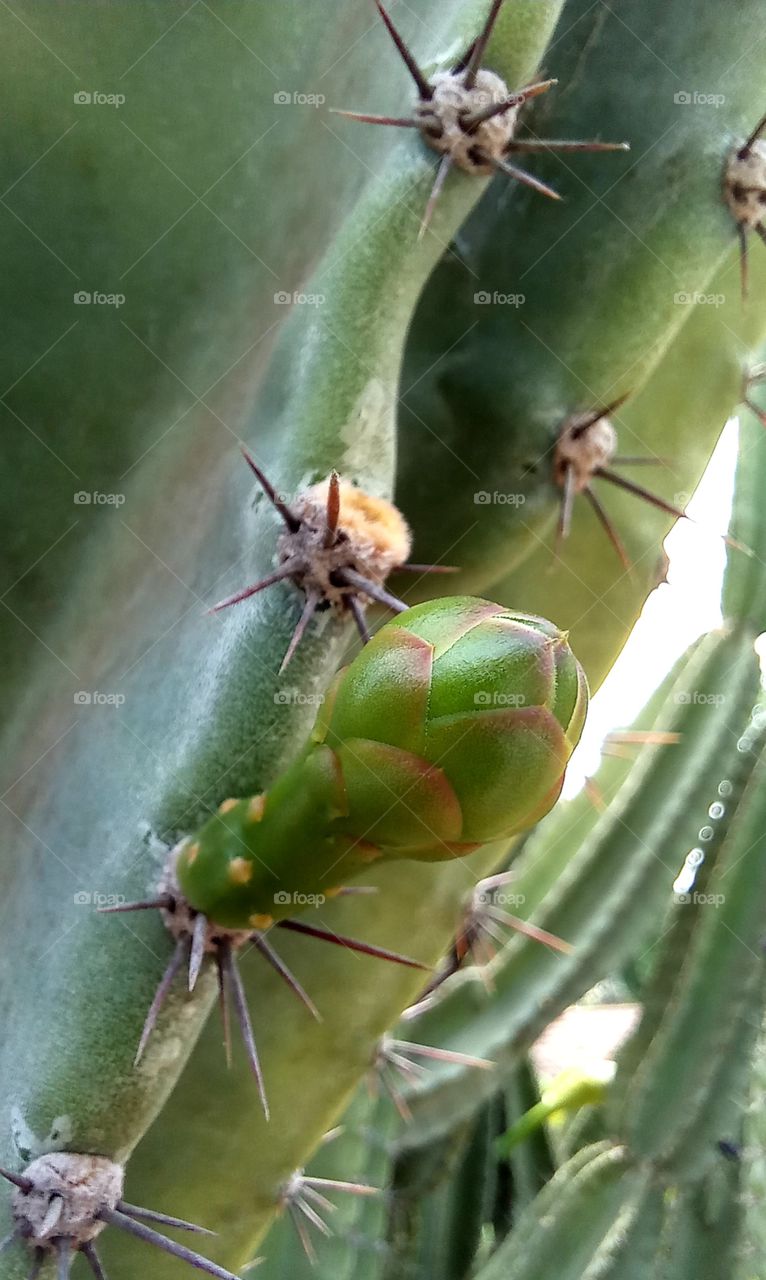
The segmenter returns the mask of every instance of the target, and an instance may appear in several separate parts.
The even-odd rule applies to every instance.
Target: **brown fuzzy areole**
[[[390,573],[406,561],[411,549],[411,534],[403,516],[393,504],[384,499],[371,495],[342,479],[338,483],[340,504],[335,536],[328,546],[327,515],[330,477],[297,495],[291,507],[300,524],[295,531],[287,530],[280,536],[277,547],[277,562],[280,566],[291,561],[299,561],[300,567],[292,577],[295,583],[307,591],[313,589],[319,593],[323,602],[339,608],[345,607],[349,591],[348,585],[338,583],[336,575],[344,569],[351,569],[381,585]],[[369,597],[360,596],[364,603],[371,603]]]

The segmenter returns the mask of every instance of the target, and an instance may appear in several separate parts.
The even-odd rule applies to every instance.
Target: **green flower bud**
[[[587,683],[564,635],[550,623],[476,598],[440,599],[411,608],[384,626],[337,678],[321,710],[310,741],[300,758],[263,797],[226,801],[196,836],[181,844],[176,867],[179,885],[189,904],[225,927],[262,927],[267,920],[294,914],[313,896],[327,894],[373,860],[383,858],[448,859],[528,828],[551,808],[560,792],[568,759],[579,738],[587,706]]]
[[[350,817],[361,821],[369,839],[380,839],[393,848],[434,846],[432,857],[449,856],[443,845],[484,843],[524,830],[549,810],[560,792],[568,759],[582,731],[588,699],[586,677],[568,645],[567,636],[545,620],[511,611],[483,600],[466,597],[432,601],[413,608],[385,626],[339,678],[315,728],[315,741],[325,741],[339,756],[345,777],[354,776],[355,786],[349,787]]]

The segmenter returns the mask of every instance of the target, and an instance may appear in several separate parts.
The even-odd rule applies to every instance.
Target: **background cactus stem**
[[[347,485],[334,470],[325,482],[298,494],[292,507],[285,502],[245,448],[241,448],[245,460],[286,527],[277,545],[278,566],[271,574],[216,603],[209,612],[215,613],[240,603],[276,583],[290,579],[305,593],[304,605],[278,672],[282,674],[294,655],[316,612],[329,608],[350,613],[365,644],[370,636],[364,617],[364,605],[373,600],[398,613],[407,608],[405,603],[385,590],[382,583],[392,570],[438,572],[439,566],[411,566],[405,563],[411,544],[409,529],[393,504]]]
[[[766,144],[761,137],[766,124],[766,113],[758,122],[742,145],[729,154],[724,175],[724,198],[737,223],[740,251],[740,271],[742,300],[747,298],[749,285],[747,232],[752,229],[766,244]]]
[[[12,1201],[15,1229],[0,1243],[0,1252],[18,1242],[26,1243],[33,1251],[29,1277],[37,1277],[48,1255],[55,1256],[58,1280],[68,1280],[74,1255],[81,1251],[96,1280],[106,1280],[106,1274],[94,1242],[107,1225],[112,1225],[130,1233],[219,1280],[235,1280],[232,1273],[201,1255],[170,1239],[145,1224],[153,1223],[198,1234],[213,1236],[214,1232],[184,1219],[134,1205],[121,1198],[125,1172],[122,1166],[102,1156],[57,1151],[35,1159],[22,1175],[0,1168],[0,1175],[16,1186]]]
[[[626,151],[630,149],[628,142],[532,139],[515,142],[514,135],[519,111],[526,101],[546,91],[558,81],[551,79],[532,83],[512,93],[499,75],[481,68],[481,64],[504,0],[493,0],[482,30],[468,52],[447,72],[439,72],[429,81],[379,0],[375,0],[376,6],[415,84],[419,95],[414,117],[383,116],[345,110],[334,112],[362,123],[406,128],[417,127],[426,145],[442,154],[418,233],[419,241],[424,236],[450,171],[454,165],[472,175],[487,175],[496,170],[553,200],[562,199],[555,189],[509,161],[506,156],[511,153],[555,152]]]

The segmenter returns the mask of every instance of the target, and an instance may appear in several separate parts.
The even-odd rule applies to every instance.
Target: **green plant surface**
[[[489,1261],[478,1273],[477,1280],[525,1280],[532,1275],[538,1280],[580,1280],[587,1264],[617,1218],[625,1202],[642,1195],[642,1176],[628,1169],[626,1150],[606,1142],[585,1149],[560,1168],[533,1203],[527,1209],[514,1230]]]
[[[608,811],[602,815],[568,867],[532,917],[535,924],[573,944],[572,954],[563,957],[525,938],[515,938],[499,953],[490,970],[495,992],[489,997],[480,975],[473,969],[457,975],[408,1027],[408,1034],[423,1042],[479,1054],[494,1061],[500,1074],[509,1068],[559,1012],[636,952],[669,902],[672,885],[688,850],[694,845],[721,776],[721,759],[737,738],[756,697],[760,676],[751,638],[735,632],[711,633],[694,651],[667,702],[673,705],[667,728],[682,735],[678,743],[643,749],[642,759]],[[411,1099],[414,1118],[402,1140],[417,1145],[473,1109],[491,1085],[480,1076],[446,1065],[436,1067]]]
[[[720,170],[732,140],[752,127],[760,112],[751,95],[762,50],[727,57],[727,36],[700,41],[706,23],[726,22],[723,10],[695,3],[680,16],[673,6],[634,3],[618,13],[595,6],[570,6],[546,58],[546,70],[561,77],[561,84],[536,106],[532,122],[536,136],[604,136],[628,136],[631,156],[551,159],[542,170],[567,196],[548,221],[534,192],[510,191],[498,178],[456,240],[457,258],[444,259],[425,291],[412,329],[405,360],[398,493],[425,556],[446,558],[463,569],[459,589],[489,590],[505,602],[555,613],[555,620],[570,628],[594,689],[601,683],[659,576],[660,544],[672,518],[603,482],[595,483],[636,567],[626,574],[584,498],[576,500],[573,529],[557,564],[552,550],[554,514],[561,493],[551,481],[550,452],[562,420],[573,411],[593,408],[629,391],[629,401],[614,415],[620,453],[650,455],[667,464],[622,471],[670,501],[683,505],[701,476],[722,426],[740,399],[743,367],[763,341],[764,314],[756,301],[763,293],[766,263],[753,245],[750,302],[741,306],[735,229],[720,198]],[[680,84],[700,81],[726,89],[726,109],[673,103]],[[474,304],[476,292],[525,295],[523,306]],[[614,79],[624,85],[640,66],[639,88],[629,93],[609,89]],[[475,504],[475,492],[513,499]],[[741,15],[760,30],[757,4]],[[702,300],[695,306],[673,300],[697,292]],[[644,194],[653,181],[663,198]],[[568,79],[569,57],[576,61],[577,73]],[[488,369],[474,354],[489,352]]]
[[[751,1053],[763,1013],[762,913],[766,887],[763,852],[765,834],[763,781],[766,761],[761,757],[766,731],[761,717],[730,750],[727,771],[734,789],[719,823],[723,833],[719,850],[711,839],[712,872],[702,889],[677,907],[676,924],[686,941],[686,910],[694,917],[691,935],[679,956],[672,926],[666,941],[667,964],[659,966],[648,1000],[648,1015],[624,1050],[624,1075],[615,1080],[615,1125],[637,1158],[653,1160],[678,1178],[700,1176],[720,1157],[715,1142],[728,1136],[740,1115]],[[676,975],[672,987],[668,982],[668,971],[674,958]],[[664,1016],[656,1017],[660,998],[664,1004]]]
[[[368,167],[316,116],[280,113],[273,97],[281,73],[302,88],[326,73],[338,95],[388,93],[393,77],[385,31],[374,76],[360,49],[336,79],[330,68],[368,29],[358,6],[273,11],[236,2],[225,16],[201,4],[188,23],[148,4],[135,5],[119,40],[101,55],[110,20],[83,7],[66,23],[58,11],[14,23],[14,67],[27,78],[21,118],[34,127],[12,131],[28,163],[51,144],[62,101],[72,102],[72,77],[38,46],[42,41],[97,82],[136,62],[132,112],[121,122],[96,110],[41,162],[17,211],[48,242],[53,204],[42,205],[37,176],[68,190],[66,236],[56,247],[94,288],[135,262],[135,308],[100,324],[94,311],[57,345],[31,389],[21,383],[8,404],[40,434],[61,428],[58,405],[80,423],[63,473],[20,428],[4,507],[16,522],[20,498],[35,536],[18,547],[20,573],[61,534],[60,511],[72,509],[72,488],[113,489],[115,468],[131,467],[120,513],[98,511],[75,560],[52,560],[22,584],[26,627],[12,619],[9,652],[30,648],[27,627],[41,627],[34,600],[49,602],[54,579],[61,604],[27,663],[22,702],[5,726],[14,766],[5,795],[4,934],[17,971],[13,1012],[0,1069],[14,1124],[0,1139],[6,1164],[56,1143],[126,1157],[168,1096],[213,1000],[213,983],[206,978],[193,1000],[175,999],[140,1071],[131,1064],[146,1009],[170,946],[158,919],[122,924],[87,911],[74,895],[143,897],[165,853],[157,839],[187,828],[229,794],[258,790],[292,757],[342,650],[346,628],[332,623],[308,638],[286,682],[275,677],[297,616],[298,597],[284,589],[231,613],[222,626],[200,615],[218,579],[230,572],[253,580],[271,564],[276,522],[263,503],[248,509],[245,471],[232,445],[253,438],[279,485],[290,491],[337,468],[375,493],[390,490],[396,376],[404,331],[418,291],[444,244],[483,186],[457,179],[444,194],[432,237],[415,239],[434,159],[415,139],[381,137],[368,143]],[[46,290],[49,254],[9,216],[9,261],[37,276],[34,308],[17,333],[28,344],[12,368],[17,378],[64,329],[73,293],[66,271]],[[511,80],[532,73],[558,6],[521,3],[517,28],[508,5],[494,48]],[[285,1099],[297,1145],[285,1144],[283,1170],[303,1159],[348,1090],[341,1071],[321,1081],[326,1100],[312,1104],[301,1084],[309,1125],[296,1121],[294,1080]],[[375,988],[378,1012],[357,992],[354,1081],[374,1034],[414,993],[398,973]],[[430,6],[430,58],[450,57],[484,19],[484,4]],[[421,935],[424,959],[435,958],[450,933],[458,888],[447,874]],[[281,328],[277,349],[264,375],[278,288],[292,285],[326,299],[322,309],[298,305]],[[263,189],[285,188],[284,147],[299,155],[304,138],[312,159],[260,224]],[[198,205],[165,167],[210,184],[241,157],[219,189],[215,214]],[[306,185],[319,178],[334,194],[315,230],[301,238]],[[117,694],[126,701],[79,712],[72,693],[83,688]],[[88,462],[91,434],[105,432],[125,446]],[[257,60],[276,61],[291,20],[297,53],[280,54],[274,86]],[[18,1250],[2,1260],[2,1280],[14,1280],[25,1268]],[[107,193],[123,187],[132,197],[105,219]],[[220,132],[231,116],[237,106],[222,164]],[[275,1179],[271,1170],[260,1195],[274,1199]],[[274,125],[270,146],[258,154],[258,138]],[[253,256],[278,263],[277,281]],[[336,992],[342,962],[326,971]],[[370,931],[387,932],[380,907]],[[247,1181],[245,1164],[235,1178],[239,1195]],[[92,376],[77,373],[87,350]],[[370,922],[359,912],[352,933]]]

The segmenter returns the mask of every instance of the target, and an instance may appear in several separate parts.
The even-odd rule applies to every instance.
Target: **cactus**
[[[661,538],[701,474],[721,425],[743,397],[757,406],[765,264],[748,240],[760,235],[762,12],[748,0],[734,22],[708,0],[689,8],[626,0],[617,14],[581,0],[418,0],[415,12],[346,0],[332,6],[201,4],[164,13],[153,3],[46,10],[22,0],[3,15],[16,123],[4,140],[6,282],[18,320],[3,354],[11,452],[1,506],[9,566],[0,639],[7,693],[3,937],[15,984],[0,1060],[3,1280],[69,1270],[78,1252],[95,1275],[121,1280],[146,1272],[170,1280],[182,1261],[227,1276],[263,1249],[268,1270],[300,1275],[305,1252],[335,1274],[544,1274],[567,1239],[569,1273],[626,1275],[649,1257],[657,1223],[675,1274],[693,1274],[708,1221],[736,1224],[739,1167],[712,1143],[730,1143],[760,1007],[755,970],[727,943],[727,928],[753,939],[761,881],[746,835],[757,836],[759,766],[748,752],[708,875],[728,902],[719,916],[668,902],[669,881],[757,692],[752,641],[762,622],[763,582],[754,421],[745,432],[726,583],[727,627],[683,658],[650,718],[681,741],[652,741],[601,790],[615,797],[605,814],[553,804],[584,714],[585,688],[602,682],[654,581]],[[607,1100],[570,1133],[570,1156],[540,1128],[502,1155],[494,1143],[539,1104],[526,1052],[555,1013],[598,981],[613,980],[652,942],[674,1000],[641,968],[643,1020]],[[709,1119],[695,1136],[667,1116],[675,1063]],[[680,86],[716,79],[729,66],[720,111],[673,101]],[[248,1050],[226,1063],[212,1006],[241,1023]],[[687,680],[728,697],[720,712],[671,700]],[[199,1254],[158,1233],[200,1223],[220,1232]],[[648,458],[663,462],[644,486],[627,467]],[[349,1131],[319,1147],[350,1103]],[[507,912],[502,897],[522,885],[527,901]],[[372,1073],[381,1096],[368,1101],[357,1090]],[[639,1132],[626,1120],[626,1097],[646,1121]],[[661,863],[646,848],[659,839],[673,852]],[[323,1239],[332,1218],[348,1227],[336,1241]],[[454,621],[489,608],[472,632]],[[365,646],[336,677],[349,642]],[[395,1144],[370,1147],[365,1124]],[[496,630],[512,647],[493,659]],[[275,902],[279,892],[327,900]]]

